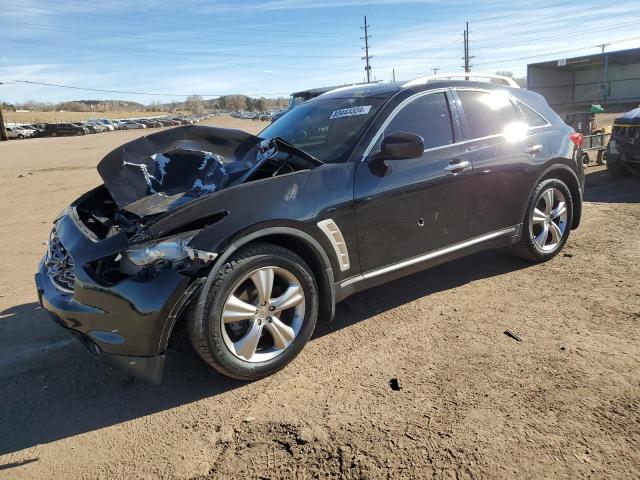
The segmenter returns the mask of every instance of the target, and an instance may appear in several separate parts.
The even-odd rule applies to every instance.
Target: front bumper
[[[188,287],[193,280],[172,270],[165,270],[150,278],[128,277],[112,285],[106,285],[91,277],[86,267],[90,262],[116,254],[126,248],[126,238],[113,237],[100,241],[89,238],[72,214],[68,213],[59,218],[55,226],[58,237],[73,261],[74,269],[74,282],[73,291],[64,291],[52,279],[44,258],[40,262],[35,279],[40,304],[60,325],[80,335],[91,352],[107,363],[154,383],[161,382],[164,363],[164,353],[175,319],[194,291]]]

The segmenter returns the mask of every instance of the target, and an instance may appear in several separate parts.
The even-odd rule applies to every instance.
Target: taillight
[[[582,146],[584,137],[582,133],[577,132],[569,135],[570,140],[574,143],[575,146],[579,148]]]

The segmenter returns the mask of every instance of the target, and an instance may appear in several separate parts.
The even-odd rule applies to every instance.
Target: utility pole
[[[605,48],[611,44],[609,43],[604,43],[600,45],[603,58],[603,64],[602,83],[601,87],[602,93],[602,103],[606,106],[608,94],[608,56],[605,52]]]
[[[367,83],[370,83],[370,73],[371,71],[370,58],[372,58],[369,54],[369,43],[370,36],[368,33],[368,29],[369,25],[367,23],[367,18],[365,14],[364,19],[364,27],[360,27],[364,29],[364,37],[359,37],[365,41],[365,46],[364,48],[365,52],[365,56],[360,59],[366,60],[366,64],[365,68],[366,74],[366,79]]]
[[[393,82],[395,83],[396,81],[395,73],[395,69],[392,69]]]
[[[8,136],[6,132],[3,114],[2,107],[2,103],[0,100],[0,141],[9,141]],[[0,82],[0,85],[2,85],[2,82]]]
[[[466,28],[463,35],[464,39],[464,71],[469,73],[471,68],[470,64],[470,60],[475,57],[469,55],[469,24],[470,23],[466,22]],[[468,81],[468,76],[464,78]]]

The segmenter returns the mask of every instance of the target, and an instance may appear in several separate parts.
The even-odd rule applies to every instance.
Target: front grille
[[[45,262],[48,274],[55,286],[60,290],[67,293],[73,293],[75,280],[74,265],[73,260],[61,242],[54,228],[51,232]]]

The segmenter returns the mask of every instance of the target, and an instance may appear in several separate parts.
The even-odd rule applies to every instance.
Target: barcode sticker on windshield
[[[334,111],[328,119],[334,119],[358,115],[363,115],[368,114],[371,109],[371,104],[366,106],[362,106],[347,108],[339,110]]]

